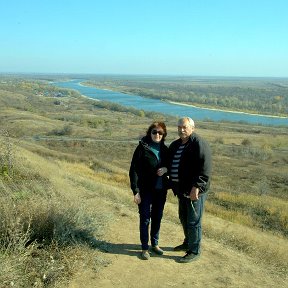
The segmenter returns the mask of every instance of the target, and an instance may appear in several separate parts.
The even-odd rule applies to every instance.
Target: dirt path
[[[148,261],[144,261],[139,258],[140,248],[139,244],[138,217],[136,209],[132,211],[127,208],[125,212],[122,211],[110,227],[106,238],[108,250],[103,256],[109,260],[110,264],[96,273],[89,269],[80,272],[68,287],[73,288],[83,287],[87,288],[98,287],[104,288],[119,287],[127,288],[170,287],[235,287],[239,288],[256,287],[273,287],[277,288],[286,287],[283,280],[274,275],[269,275],[269,267],[264,267],[245,255],[227,248],[217,242],[210,239],[204,238],[202,248],[203,251],[200,259],[194,262],[182,264],[176,261],[183,253],[173,251],[173,247],[179,244],[182,240],[182,231],[179,225],[163,220],[160,238],[160,245],[165,251],[163,256],[152,254]]]

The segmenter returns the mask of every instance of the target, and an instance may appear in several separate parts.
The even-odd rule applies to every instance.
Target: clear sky
[[[183,75],[206,76],[256,76],[288,77],[288,0],[282,0],[124,0],[0,0],[0,72],[70,73]]]

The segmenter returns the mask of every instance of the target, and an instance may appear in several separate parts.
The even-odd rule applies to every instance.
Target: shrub
[[[252,146],[252,144],[251,140],[250,140],[246,138],[244,139],[243,140],[241,143],[243,146]]]
[[[47,134],[51,136],[53,135],[58,136],[72,135],[70,134],[72,134],[72,130],[73,130],[71,126],[70,125],[66,125],[61,129],[54,129]]]
[[[4,130],[0,132],[0,176],[11,176],[13,168],[13,149],[11,139],[10,139],[8,131]]]

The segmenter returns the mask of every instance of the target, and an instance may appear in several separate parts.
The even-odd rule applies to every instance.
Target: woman
[[[168,180],[167,176],[168,158],[168,149],[164,142],[167,135],[166,125],[162,122],[154,122],[149,127],[145,136],[140,140],[138,145],[134,152],[129,172],[131,188],[134,195],[134,202],[138,204],[140,220],[140,238],[142,249],[141,258],[144,260],[148,260],[150,256],[148,251],[149,247],[149,225],[151,219],[150,239],[152,247],[152,251],[159,255],[163,255],[163,251],[158,245],[160,226],[167,194]]]

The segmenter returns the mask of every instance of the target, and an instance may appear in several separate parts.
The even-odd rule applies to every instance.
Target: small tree
[[[241,143],[243,146],[252,146],[252,144],[251,140],[250,140],[246,138],[244,139],[243,140]]]
[[[2,175],[7,176],[12,174],[13,166],[13,149],[10,137],[9,138],[9,133],[7,130],[4,130],[0,131],[0,175]]]

